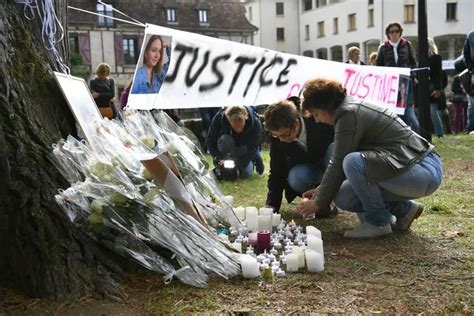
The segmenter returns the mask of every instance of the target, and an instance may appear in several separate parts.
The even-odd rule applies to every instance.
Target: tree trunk
[[[58,188],[66,188],[68,184],[46,157],[51,151],[51,145],[74,131],[74,119],[52,75],[52,70],[57,68],[55,62],[41,40],[41,22],[37,14],[33,20],[25,20],[23,6],[10,0],[0,2],[0,213],[0,286],[19,289],[34,297],[51,297],[57,300],[69,301],[90,291],[95,291],[108,295],[117,295],[114,279],[121,271],[117,257],[97,245],[84,234],[74,228],[53,199]],[[56,12],[64,28],[65,36],[61,49],[67,61],[67,47],[66,13],[67,1],[56,0]]]

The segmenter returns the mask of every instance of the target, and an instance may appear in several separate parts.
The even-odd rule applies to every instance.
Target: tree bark
[[[120,276],[122,269],[116,256],[97,245],[86,235],[74,228],[54,200],[54,196],[58,188],[67,188],[66,182],[47,158],[52,149],[51,145],[74,131],[74,119],[52,75],[57,66],[41,39],[41,22],[37,14],[33,20],[27,20],[24,16],[23,6],[10,0],[0,2],[0,210],[0,286],[19,289],[33,297],[50,297],[62,301],[69,301],[92,290],[107,295],[118,295],[115,279]],[[56,12],[64,28],[65,36],[61,48],[65,61],[67,56],[66,1],[56,0]]]

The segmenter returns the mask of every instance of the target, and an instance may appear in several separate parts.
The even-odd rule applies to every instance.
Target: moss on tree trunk
[[[39,17],[29,21],[23,17],[23,7],[12,0],[0,3],[0,210],[0,286],[17,288],[34,297],[49,297],[64,301],[71,300],[90,291],[96,291],[105,295],[118,295],[114,280],[121,271],[117,258],[98,246],[88,237],[72,226],[53,199],[57,189],[68,187],[66,182],[47,158],[52,144],[74,132],[74,119],[52,75],[54,62],[41,40]],[[56,0],[56,13],[66,28],[65,13],[67,2]],[[63,53],[67,51],[63,45]]]

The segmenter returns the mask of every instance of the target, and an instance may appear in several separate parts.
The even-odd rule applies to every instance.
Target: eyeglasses
[[[399,29],[395,30],[391,30],[390,29],[389,34],[398,33],[396,34],[400,33],[400,30]]]
[[[271,134],[272,137],[282,139],[288,139],[292,133],[294,128],[294,123],[288,130],[288,131],[279,135],[276,135],[272,133]]]

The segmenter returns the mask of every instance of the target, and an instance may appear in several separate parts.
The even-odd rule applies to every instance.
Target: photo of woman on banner
[[[163,83],[167,73],[169,65],[171,50],[171,37],[152,34],[147,34],[145,38],[145,44],[138,65],[143,64],[137,68],[134,78],[131,94],[158,94]]]

